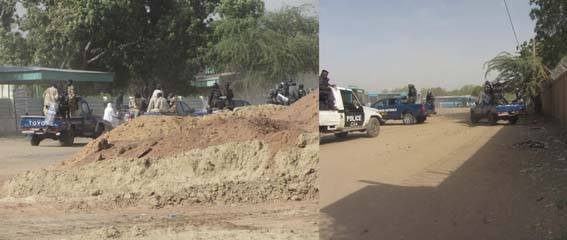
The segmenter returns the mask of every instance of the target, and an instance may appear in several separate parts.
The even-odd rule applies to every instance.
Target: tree
[[[25,45],[25,49],[17,48],[18,53],[12,54],[17,59],[8,59],[0,56],[0,64],[29,64],[50,67],[108,71],[115,72],[115,83],[117,87],[138,86],[159,82],[167,89],[184,89],[178,86],[187,86],[188,80],[202,68],[202,63],[211,31],[210,25],[211,15],[219,4],[219,0],[147,0],[141,1],[119,0],[111,1],[89,0],[19,0],[28,12],[23,18],[13,22],[17,28],[26,33],[25,38],[13,31],[4,31],[0,43],[0,49],[11,49],[11,45]],[[14,20],[14,11],[8,14]]]
[[[318,21],[316,17],[304,14],[303,9],[298,7],[288,8],[275,12],[263,12],[263,2],[256,0],[231,0],[221,3],[219,8],[222,19],[213,23],[214,31],[214,38],[208,58],[210,64],[220,71],[231,71],[240,73],[244,79],[261,79],[261,84],[268,84],[293,78],[299,73],[310,72],[318,72]],[[233,5],[227,10],[223,7],[226,2],[244,2],[246,7],[234,7]]]
[[[557,65],[563,56],[567,55],[567,1],[545,0],[530,0],[530,3],[536,6],[529,12],[532,19],[536,20],[536,24],[535,29],[537,42],[541,43],[541,49],[538,53],[542,58],[543,63],[551,69]]]
[[[13,16],[16,10],[16,0],[2,0],[4,1],[0,1],[0,28],[2,28],[6,31],[10,31],[11,30],[11,26],[14,22],[14,20]]]

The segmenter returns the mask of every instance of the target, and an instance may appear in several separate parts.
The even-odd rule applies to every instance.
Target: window
[[[351,91],[345,90],[341,90],[341,96],[343,101],[343,105],[348,109],[352,109],[362,105],[361,104],[356,97],[356,95]]]
[[[385,107],[385,100],[381,100],[379,101],[375,103],[374,103],[372,107],[375,108],[381,107]]]
[[[86,116],[90,114],[90,108],[88,104],[89,103],[87,103],[83,101],[80,106],[81,106],[81,115]]]
[[[344,90],[340,90],[343,103],[345,107],[348,106],[354,106],[354,100],[353,93],[349,91]]]

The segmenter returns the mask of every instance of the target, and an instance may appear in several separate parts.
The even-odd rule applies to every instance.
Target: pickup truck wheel
[[[478,123],[480,119],[479,116],[477,116],[471,109],[470,115],[470,119],[472,123]]]
[[[376,118],[371,118],[369,121],[366,132],[367,132],[367,136],[372,138],[378,136],[380,131],[380,123],[378,119]]]
[[[346,138],[348,136],[348,132],[341,132],[339,133],[335,133],[334,135],[338,138]]]
[[[509,122],[511,125],[515,125],[519,119],[519,116],[513,116],[515,117],[511,117],[509,120]]]
[[[42,138],[40,136],[36,135],[32,135],[30,142],[32,146],[38,146],[42,140]]]
[[[74,135],[72,130],[67,130],[69,131],[63,131],[59,137],[59,141],[61,146],[72,146],[74,143]]]
[[[425,122],[426,121],[426,117],[419,117],[416,119],[418,124],[421,124]]]
[[[405,113],[403,116],[402,120],[405,125],[415,124],[417,120],[416,119],[411,113]]]
[[[496,114],[490,114],[488,118],[490,124],[495,125],[497,124],[498,120],[498,115]]]

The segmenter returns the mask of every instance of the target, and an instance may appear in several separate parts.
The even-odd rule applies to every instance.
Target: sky
[[[319,5],[320,33],[320,67],[329,71],[331,82],[344,86],[355,85],[370,91],[397,88],[413,83],[418,88],[442,87],[448,89],[456,89],[466,84],[481,84],[485,79],[484,63],[502,51],[515,52],[516,42],[506,12],[505,6],[502,0],[399,0],[395,1],[379,0],[321,0]],[[533,37],[535,23],[530,19],[529,14],[531,7],[528,0],[507,0],[520,43]]]

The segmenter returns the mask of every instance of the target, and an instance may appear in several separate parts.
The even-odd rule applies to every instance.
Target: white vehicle
[[[363,106],[357,98],[355,93],[350,89],[339,87],[322,87],[319,91],[319,126],[320,134],[334,134],[338,137],[346,137],[349,132],[366,132],[368,137],[374,137],[378,136],[380,129],[380,125],[383,121],[381,116],[378,110],[368,107]]]

